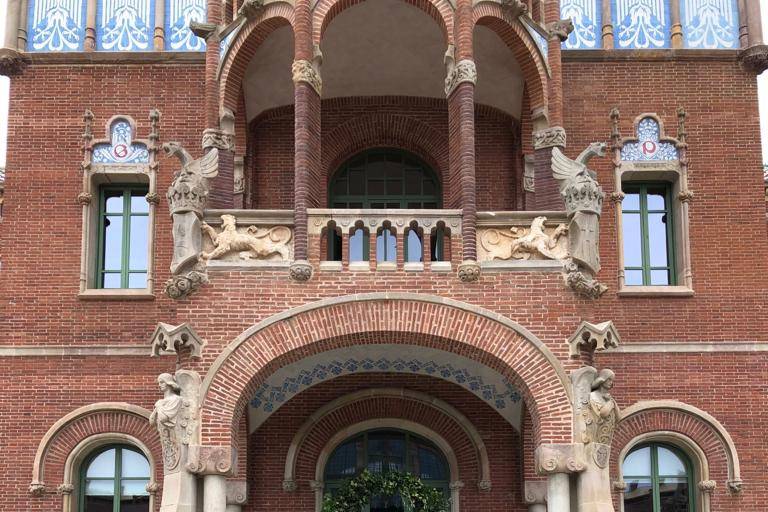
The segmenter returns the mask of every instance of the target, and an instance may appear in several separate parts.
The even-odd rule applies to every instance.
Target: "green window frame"
[[[133,446],[121,444],[112,444],[103,447],[90,454],[84,461],[80,470],[80,487],[78,495],[78,512],[89,512],[86,506],[88,483],[100,481],[113,483],[113,512],[121,512],[121,504],[123,497],[123,484],[127,482],[146,482],[145,487],[151,480],[151,467],[146,476],[136,477],[129,477],[123,476],[123,451],[129,451],[139,455],[146,461],[149,469],[149,461],[143,453]],[[110,450],[114,450],[114,470],[111,477],[88,477],[87,473],[96,458]],[[145,490],[140,494],[131,494],[130,496],[146,497],[146,511],[149,512],[149,493]]]
[[[149,249],[147,245],[149,241],[149,205],[145,198],[149,187],[140,185],[127,185],[125,186],[105,186],[100,188],[98,222],[98,253],[96,273],[96,288],[125,289],[143,289],[147,287],[147,280]],[[114,238],[110,243],[107,228],[119,219],[120,229],[119,235],[120,245],[119,256],[108,257],[109,243],[114,244]],[[142,224],[147,226],[142,238],[147,242],[141,247],[134,247],[142,237],[138,227],[135,232],[131,229]],[[144,265],[132,268],[132,256],[136,257]],[[119,266],[107,268],[115,259],[119,259]],[[116,204],[120,204],[120,209],[116,209]],[[123,199],[115,202],[111,199]],[[137,219],[147,219],[141,222]]]
[[[641,475],[623,474],[623,479],[628,485],[624,495],[625,510],[629,509],[627,501],[629,495],[634,492],[633,483],[638,482],[650,483],[650,486],[653,508],[644,512],[682,512],[679,506],[671,507],[662,507],[662,487],[664,483],[679,483],[684,480],[687,487],[687,512],[694,512],[696,508],[696,493],[694,483],[694,475],[693,466],[689,457],[680,449],[670,444],[653,442],[641,444],[633,448],[625,457],[625,461],[632,454],[646,449],[650,450],[650,475]],[[674,454],[682,463],[685,469],[685,476],[660,474],[659,453],[660,448],[668,450]]]
[[[373,429],[350,437],[336,447],[327,461],[324,470],[325,492],[331,492],[340,487],[347,478],[353,478],[367,468],[372,471],[371,465],[380,464],[383,471],[387,471],[388,464],[397,464],[396,455],[390,454],[379,454],[381,459],[371,460],[369,442],[371,435],[389,436],[403,439],[405,459],[403,465],[406,471],[420,478],[418,463],[418,449],[422,447],[432,451],[437,457],[444,479],[422,479],[424,484],[442,491],[446,497],[449,496],[450,470],[446,457],[436,445],[427,439],[404,430],[394,429]],[[350,443],[354,443],[355,449],[355,472],[342,478],[332,478],[328,473],[336,455],[342,450],[348,447]],[[371,507],[366,507],[360,512],[369,512]]]
[[[346,161],[335,173],[329,183],[328,197],[330,208],[377,209],[383,208],[402,209],[433,209],[440,208],[442,203],[442,193],[439,180],[434,171],[417,156],[403,150],[392,148],[376,148],[361,152]]]
[[[671,187],[669,183],[660,182],[658,183],[631,183],[623,185],[625,196],[622,205],[625,285],[630,286],[676,286],[674,220],[672,205]],[[666,264],[662,265],[652,260],[660,254],[657,248],[662,235],[665,249]],[[664,224],[663,233],[659,233],[658,226],[651,220],[659,216]],[[627,260],[634,259],[633,264],[638,262],[635,254],[639,248],[639,265],[626,265]],[[658,199],[649,202],[649,197],[655,198],[662,197],[664,202],[663,207],[659,208]]]

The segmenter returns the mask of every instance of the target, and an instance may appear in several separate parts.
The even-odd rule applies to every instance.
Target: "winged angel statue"
[[[218,176],[219,154],[217,149],[213,148],[201,158],[196,160],[178,142],[169,142],[163,145],[164,152],[169,156],[176,156],[183,167],[177,172],[166,195],[173,220],[174,251],[171,266],[172,277],[166,284],[166,293],[173,298],[181,298],[189,294],[207,280],[204,269],[199,260],[202,249],[202,240],[201,221],[209,193],[208,180]]]
[[[596,156],[604,156],[606,152],[606,143],[593,143],[574,160],[567,157],[556,146],[552,151],[552,169],[554,178],[559,182],[560,193],[564,201],[569,219],[569,253],[570,259],[566,265],[566,283],[577,292],[591,298],[596,298],[606,291],[605,286],[594,280],[594,276],[600,269],[599,246],[599,220],[605,195],[596,179],[596,173],[586,167],[590,159]]]
[[[150,424],[157,428],[160,436],[163,454],[164,470],[166,474],[178,471],[187,447],[197,439],[198,423],[197,413],[200,378],[195,372],[180,370],[173,375],[166,373],[161,374],[157,380],[159,388],[164,397],[157,401],[149,419]]]

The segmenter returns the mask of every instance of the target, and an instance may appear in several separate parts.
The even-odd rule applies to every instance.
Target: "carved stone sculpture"
[[[596,324],[591,323],[583,320],[576,331],[568,341],[570,357],[575,357],[579,355],[580,347],[584,346],[589,350],[596,351],[604,351],[611,347],[616,348],[620,342],[620,337],[618,332],[612,321],[608,321]]]
[[[445,90],[446,96],[449,96],[456,88],[460,83],[467,82],[474,84],[477,84],[477,71],[475,63],[470,60],[462,60],[454,65],[452,59],[446,59],[447,63],[447,75],[445,81]]]
[[[572,19],[561,19],[547,24],[547,28],[550,38],[557,38],[561,42],[565,42],[568,38],[570,34],[574,29],[574,25]]]
[[[190,350],[191,357],[200,358],[202,355],[202,349],[205,343],[190,325],[186,323],[176,326],[160,322],[153,333],[151,340],[151,356],[158,356],[162,353],[171,353],[175,354],[185,348]]]
[[[552,164],[553,176],[560,184],[560,193],[563,198],[569,220],[569,254],[571,261],[566,266],[566,274],[565,279],[568,286],[581,295],[591,298],[597,298],[606,290],[605,286],[594,280],[594,276],[600,269],[599,246],[599,220],[605,195],[596,179],[596,174],[587,168],[587,163],[593,156],[605,156],[606,144],[596,143],[589,146],[575,161],[568,158],[556,147],[552,149]]]
[[[250,20],[256,17],[263,8],[264,6],[264,0],[245,0],[238,11],[238,16],[243,16]]]
[[[150,424],[156,428],[160,437],[163,456],[164,472],[161,512],[194,512],[196,508],[196,496],[197,482],[194,474],[190,473],[186,467],[190,454],[190,448],[199,439],[199,397],[201,381],[197,373],[185,370],[179,370],[173,375],[166,373],[159,375],[157,382],[164,397],[157,401],[149,419]]]
[[[163,145],[164,152],[169,156],[176,156],[182,165],[166,195],[173,221],[174,252],[171,267],[172,277],[166,284],[166,292],[171,298],[178,299],[187,296],[208,281],[199,258],[202,251],[202,243],[201,220],[209,193],[208,180],[218,175],[218,149],[212,149],[201,158],[196,160],[182,147],[177,142],[170,142]]]
[[[567,137],[565,130],[561,127],[551,127],[533,133],[533,144],[534,150],[538,150],[553,147],[566,147]]]
[[[311,62],[307,60],[295,60],[292,66],[292,78],[294,83],[304,82],[312,87],[318,95],[322,95],[322,80],[320,70],[322,63],[323,57],[319,47],[315,46],[313,58]]]
[[[11,76],[15,76],[21,74],[26,68],[28,64],[28,60],[22,53],[10,48],[0,48],[0,75]]]
[[[481,271],[481,267],[476,261],[472,260],[465,260],[459,265],[457,270],[458,276],[461,281],[466,283],[478,281],[480,276]]]
[[[245,233],[238,232],[236,217],[226,214],[221,216],[222,224],[222,230],[219,232],[204,222],[202,228],[210,238],[215,248],[211,252],[203,253],[201,257],[205,260],[219,259],[231,252],[238,252],[241,260],[260,259],[266,259],[278,253],[283,261],[291,261],[292,253],[289,243],[293,237],[290,228],[283,226],[277,226],[269,228],[260,228],[256,226],[249,226]]]
[[[584,367],[572,373],[572,381],[574,390],[575,430],[579,440],[584,444],[586,467],[584,472],[579,475],[578,490],[579,510],[586,512],[613,512],[609,471],[610,447],[616,424],[619,418],[619,409],[610,392],[614,384],[615,376],[611,370],[605,369],[598,372],[594,367]]]
[[[500,0],[502,7],[507,15],[513,18],[516,18],[528,13],[528,5],[521,0]]]
[[[490,260],[531,259],[563,259],[568,256],[566,235],[568,230],[564,224],[560,224],[549,233],[545,231],[546,217],[541,216],[534,218],[529,229],[513,227],[508,231],[496,229],[487,229],[480,232],[480,246],[487,254]]]

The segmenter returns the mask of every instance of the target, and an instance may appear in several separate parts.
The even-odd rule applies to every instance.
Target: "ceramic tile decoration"
[[[97,11],[96,30],[96,38],[97,50],[110,51],[144,51],[153,49],[152,40],[154,29],[154,3],[149,0],[99,0]]]
[[[111,125],[111,144],[102,143],[94,145],[93,154],[93,163],[100,164],[137,164],[148,163],[149,159],[148,148],[143,144],[133,142],[133,134],[130,124],[125,120],[119,119]]]
[[[625,161],[666,161],[678,159],[678,151],[674,144],[667,142],[660,142],[660,127],[657,121],[650,116],[641,120],[638,126],[638,131],[637,135],[638,141],[625,144],[621,152],[621,159]]]
[[[622,49],[643,49],[666,48],[670,47],[670,33],[671,19],[669,2],[665,0],[612,0],[613,19],[615,39],[615,47]]]
[[[601,47],[600,41],[601,27],[601,10],[598,4],[597,0],[562,0],[561,5],[561,19],[570,19],[573,21],[574,29],[567,40],[561,44],[564,49],[595,49]]]
[[[681,17],[686,48],[717,49],[734,49],[739,47],[739,21],[738,6],[736,0],[681,0]]]
[[[86,0],[30,0],[28,16],[29,16],[28,51],[57,52],[82,50],[85,36]]]
[[[165,49],[172,51],[203,51],[205,48],[205,41],[192,33],[189,28],[189,24],[193,21],[204,22],[206,19],[206,5],[205,0],[166,0],[165,31]]]

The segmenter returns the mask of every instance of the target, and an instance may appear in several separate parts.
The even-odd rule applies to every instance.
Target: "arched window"
[[[436,446],[428,440],[407,432],[396,430],[374,430],[357,435],[344,442],[333,451],[325,467],[324,478],[327,492],[331,493],[347,479],[353,478],[365,469],[375,473],[398,472],[408,472],[418,477],[426,484],[434,488],[443,490],[447,497],[450,473],[446,458]],[[389,499],[373,496],[370,502],[370,506],[366,512],[398,512],[404,510],[401,500],[397,497]]]
[[[639,445],[625,457],[622,468],[623,477],[627,486],[624,495],[624,512],[693,512],[695,509],[692,466],[690,460],[682,451],[668,444],[651,443]]]
[[[127,445],[110,445],[94,452],[83,463],[80,482],[79,505],[79,512],[149,512],[150,497],[146,487],[150,480],[150,467],[147,458],[135,448]]]
[[[333,208],[352,208],[433,209],[441,207],[441,194],[439,182],[434,172],[416,156],[402,150],[385,148],[369,150],[359,154],[347,161],[336,173],[331,180],[329,190],[329,205]]]

